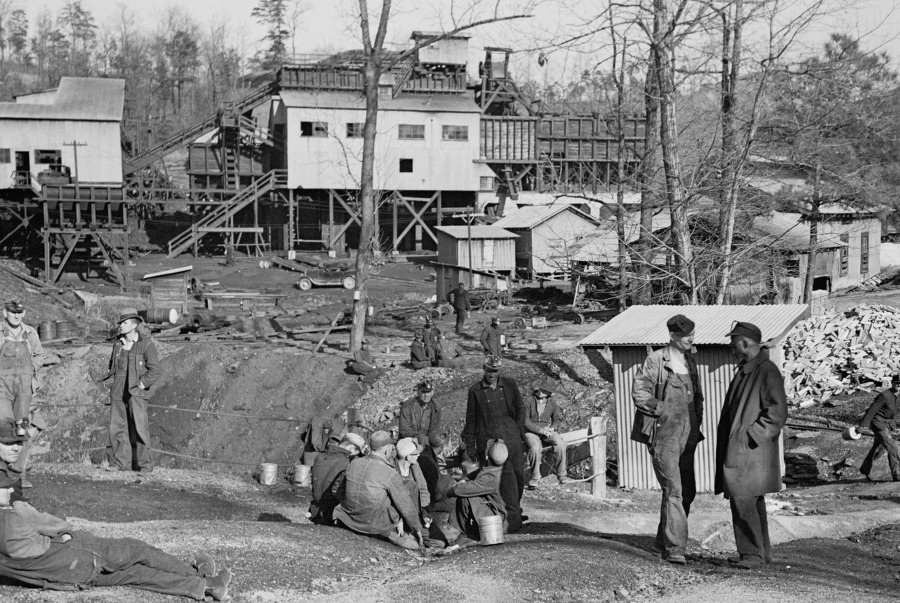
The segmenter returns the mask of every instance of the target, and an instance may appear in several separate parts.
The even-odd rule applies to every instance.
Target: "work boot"
[[[207,578],[213,578],[216,574],[216,564],[212,557],[205,553],[201,552],[196,555],[195,562],[195,566],[200,576]]]
[[[558,476],[558,482],[561,486],[570,482],[570,479],[565,475],[561,475],[563,476]]]
[[[667,562],[678,565],[686,565],[687,561],[684,555],[678,554],[671,554],[664,557]]]
[[[227,568],[222,570],[219,574],[212,578],[206,578],[206,594],[210,596],[217,601],[222,601],[228,594],[228,587],[232,578],[232,574]]]
[[[733,567],[739,569],[745,569],[749,570],[753,569],[757,569],[763,566],[764,562],[760,559],[753,557],[755,558],[745,558],[736,563],[733,564]]]
[[[529,490],[533,490],[537,489],[538,485],[538,481],[539,480],[531,478],[527,483],[525,487]]]

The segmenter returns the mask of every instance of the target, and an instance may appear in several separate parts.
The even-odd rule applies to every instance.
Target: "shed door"
[[[494,264],[494,240],[487,240],[487,239],[483,241],[483,267],[492,267]]]

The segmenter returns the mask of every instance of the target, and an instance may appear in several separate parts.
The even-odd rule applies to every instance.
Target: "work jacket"
[[[426,445],[418,460],[418,465],[427,485],[430,499],[432,503],[439,502],[446,498],[448,489],[455,483],[452,477],[441,471],[440,463],[434,451],[430,446]]]
[[[510,458],[524,450],[524,425],[526,413],[524,403],[516,382],[511,378],[500,375],[496,386],[500,393],[503,404],[501,408],[489,409],[486,403],[487,392],[490,388],[480,380],[468,389],[468,393],[465,425],[463,429],[462,436],[469,457],[479,459],[484,457],[487,441],[491,439],[503,439],[509,450]]]
[[[503,334],[503,330],[500,326],[487,325],[482,331],[480,338],[480,342],[486,354],[500,356],[501,352],[501,338]]]
[[[310,472],[311,477],[312,497],[309,508],[310,520],[316,523],[330,524],[333,520],[333,511],[340,502],[344,492],[343,481],[351,460],[351,452],[337,445],[331,445],[327,451],[317,455]]]
[[[871,428],[876,431],[890,429],[895,425],[898,409],[898,400],[895,392],[890,388],[879,393],[876,397],[873,403],[869,408],[861,423],[862,428]]]
[[[448,300],[456,312],[458,313],[470,310],[471,306],[468,290],[458,288],[451,291],[448,295]]]
[[[741,363],[730,384],[722,410],[717,432],[715,493],[724,493],[726,497],[752,497],[780,491],[782,484],[781,456],[778,438],[787,418],[787,406],[783,378],[776,365],[770,359],[765,349],[751,360]]]
[[[388,536],[402,518],[410,531],[422,530],[418,512],[396,468],[381,457],[372,455],[351,462],[344,479],[344,499],[334,510],[333,517],[350,529],[363,534]]]
[[[526,416],[524,424],[526,431],[539,435],[541,431],[546,428],[551,428],[558,423],[557,412],[558,414],[558,405],[552,396],[547,397],[545,407],[542,412],[538,413],[538,402],[537,398],[533,393],[526,397],[525,409],[526,407]]]
[[[429,360],[428,356],[426,352],[424,344],[420,341],[413,341],[410,345],[410,358],[412,362],[425,362]]]
[[[39,557],[47,552],[53,539],[65,533],[71,533],[72,527],[63,519],[37,510],[27,502],[17,501],[7,508],[0,508],[0,532],[2,536],[0,540],[0,554],[15,558],[23,559]]]
[[[399,417],[399,438],[416,438],[418,442],[424,446],[428,446],[430,434],[440,431],[442,414],[433,397],[423,408],[416,395],[402,402]]]
[[[32,377],[32,392],[34,392],[42,386],[38,371],[44,364],[47,354],[42,345],[37,331],[32,327],[23,323],[21,325],[22,330],[18,338],[14,337],[8,324],[4,321],[0,321],[0,345],[4,339],[9,339],[13,341],[24,341],[29,352],[33,368]]]
[[[111,385],[117,378],[123,376],[118,374],[118,360],[120,354],[129,354],[127,381],[130,395],[135,396],[143,395],[139,384],[143,385],[144,390],[149,390],[157,381],[161,373],[157,351],[153,340],[148,336],[139,333],[138,338],[129,350],[124,350],[122,338],[116,338],[111,354],[108,373],[103,382]]]
[[[635,374],[632,390],[632,399],[636,408],[630,439],[634,441],[651,445],[655,443],[659,419],[662,415],[667,398],[668,386],[675,374],[671,362],[670,348],[666,346],[650,353]],[[698,432],[703,418],[703,396],[700,386],[696,361],[692,353],[686,352],[684,356],[693,387],[693,399],[691,411],[695,416]],[[704,439],[702,433],[696,433],[697,442]]]

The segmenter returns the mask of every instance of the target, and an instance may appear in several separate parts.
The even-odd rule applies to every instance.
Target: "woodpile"
[[[785,474],[782,479],[783,482],[789,484],[806,481],[813,481],[819,479],[819,470],[817,460],[809,454],[793,452],[784,452],[785,468]]]
[[[889,382],[892,375],[900,372],[900,310],[882,305],[860,305],[842,313],[817,316],[800,323],[790,332],[783,345],[788,396],[802,406],[825,401],[835,395],[860,391],[871,392]]]

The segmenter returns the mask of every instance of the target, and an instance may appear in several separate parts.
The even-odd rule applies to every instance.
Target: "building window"
[[[323,122],[301,121],[300,125],[301,127],[301,137],[328,137],[328,127],[327,123]]]
[[[364,124],[362,123],[347,123],[346,136],[349,138],[362,138],[363,134]]]
[[[492,267],[494,264],[494,240],[485,239],[483,242],[483,252],[482,259],[483,257],[482,265],[485,267]]]
[[[849,271],[849,234],[840,235],[840,241],[844,244],[840,250],[840,276],[847,276]]]
[[[6,148],[0,148],[0,163],[11,163],[11,154],[10,149]]]
[[[480,190],[485,191],[491,191],[495,190],[494,181],[494,177],[490,176],[480,176]]]
[[[413,159],[399,159],[399,173],[413,173]]]
[[[860,270],[861,274],[867,274],[869,270],[869,256],[870,252],[869,245],[869,232],[865,232],[860,234]]]
[[[425,126],[423,125],[400,124],[398,127],[398,138],[410,140],[412,139],[423,140],[425,139]]]
[[[35,150],[35,164],[61,164],[61,151],[57,150]]]
[[[443,140],[447,140],[468,141],[468,126],[443,125],[442,128],[442,136]]]

